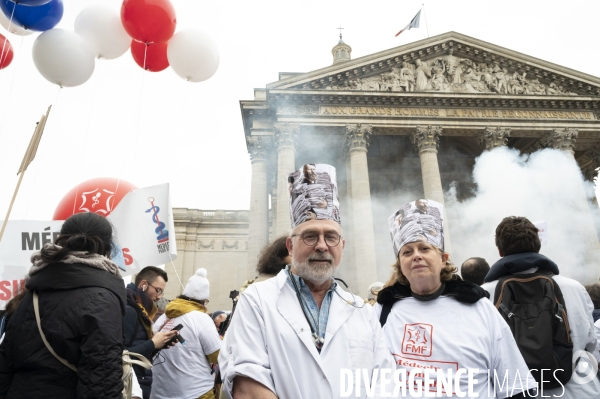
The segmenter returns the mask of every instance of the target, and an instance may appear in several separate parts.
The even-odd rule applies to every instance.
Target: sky
[[[170,182],[173,206],[200,209],[249,209],[251,168],[244,138],[239,101],[253,99],[253,90],[277,80],[279,72],[306,72],[332,65],[331,49],[338,41],[338,27],[343,27],[344,41],[351,46],[353,59],[450,31],[454,31],[592,75],[600,77],[600,55],[597,50],[599,1],[550,2],[546,1],[426,1],[420,28],[405,32],[396,38],[395,33],[410,22],[421,7],[420,1],[356,1],[352,0],[288,1],[240,1],[171,0],[177,12],[177,30],[192,27],[202,28],[213,37],[219,48],[221,60],[217,74],[203,83],[189,83],[178,77],[170,68],[160,73],[144,72],[133,60],[129,51],[117,60],[97,60],[93,77],[82,86],[61,89],[43,78],[32,63],[31,48],[38,34],[22,37],[0,30],[11,42],[16,54],[12,64],[0,72],[0,220],[4,218],[18,179],[16,174],[36,123],[49,105],[53,106],[36,158],[26,171],[10,220],[49,220],[62,197],[79,182],[98,177],[116,177],[141,187]],[[98,0],[64,0],[65,14],[57,28],[72,29],[78,13]],[[122,1],[101,0],[118,11]]]

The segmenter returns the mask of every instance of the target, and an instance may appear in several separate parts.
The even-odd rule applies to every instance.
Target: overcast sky
[[[10,219],[49,220],[62,196],[80,181],[103,176],[121,178],[141,187],[170,182],[173,206],[204,209],[249,209],[251,168],[243,134],[239,100],[253,99],[253,89],[277,80],[279,72],[307,72],[332,64],[331,48],[338,42],[338,26],[343,26],[344,41],[352,47],[352,57],[356,58],[426,38],[425,18],[421,19],[421,28],[408,31],[395,38],[394,34],[411,20],[421,6],[421,1],[355,1],[351,0],[319,1],[241,1],[172,0],[177,13],[178,28],[201,27],[214,37],[220,49],[221,61],[219,70],[210,80],[200,83],[187,83],[169,69],[159,73],[145,72],[135,64],[129,52],[117,60],[97,61],[94,76],[81,87],[60,89],[40,76],[32,62],[31,49],[37,33],[23,38],[1,31],[12,43],[15,53],[14,62],[0,73],[0,219],[3,219],[18,179],[16,174],[36,122],[51,103],[53,108],[36,158],[27,171]],[[426,1],[424,14],[431,36],[453,31],[600,77],[600,55],[598,49],[600,1]],[[65,14],[58,27],[71,30],[78,12],[100,0],[65,0]],[[119,10],[121,0],[101,0]]]

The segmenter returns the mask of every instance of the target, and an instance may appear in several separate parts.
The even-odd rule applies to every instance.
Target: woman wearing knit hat
[[[185,345],[178,344],[166,351],[161,352],[153,367],[154,380],[150,398],[207,399],[214,399],[213,388],[214,382],[211,372],[211,363],[217,363],[221,341],[211,318],[207,313],[206,305],[209,297],[209,283],[206,269],[200,268],[189,280],[182,294],[167,305],[165,313],[154,324],[155,331],[169,331],[179,324],[183,326],[178,334],[184,339]]]

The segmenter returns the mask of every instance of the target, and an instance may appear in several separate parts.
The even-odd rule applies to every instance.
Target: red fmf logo
[[[432,339],[433,325],[422,323],[406,324],[404,334],[401,351],[402,349],[402,353],[417,356],[429,357],[432,353]]]
[[[106,216],[111,213],[112,209],[110,203],[115,193],[105,189],[100,190],[98,187],[97,189],[90,191],[81,193],[81,197],[82,201],[80,206],[78,209],[83,212],[94,212]]]

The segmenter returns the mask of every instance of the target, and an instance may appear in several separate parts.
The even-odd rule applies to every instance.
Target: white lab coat
[[[337,287],[332,297],[324,344],[320,355],[313,344],[310,327],[302,311],[294,289],[286,283],[287,275],[284,269],[274,278],[250,286],[241,296],[230,326],[225,336],[219,357],[223,386],[226,396],[230,399],[234,378],[238,376],[249,377],[269,388],[281,399],[327,399],[340,397],[341,369],[350,369],[354,375],[356,369],[367,369],[370,377],[373,370],[382,368],[395,370],[395,363],[385,343],[381,328],[371,306],[364,306],[362,299],[351,295]],[[364,383],[361,388],[361,397],[366,398]],[[356,308],[345,301],[356,301]],[[351,396],[355,397],[354,387]]]
[[[574,356],[578,351],[587,351],[593,355],[595,351],[597,339],[595,334],[594,325],[592,314],[594,307],[589,295],[583,286],[578,282],[572,279],[558,275],[552,277],[558,285],[563,295],[573,344],[573,352]],[[572,379],[564,386],[564,394],[561,387],[549,390],[544,390],[543,395],[540,389],[538,392],[538,397],[561,397],[564,399],[596,398],[600,396],[600,381],[595,377],[588,382],[581,384],[577,382],[577,372],[574,368]],[[490,298],[493,302],[498,279],[481,286],[490,293]],[[583,373],[580,377],[586,377]]]

